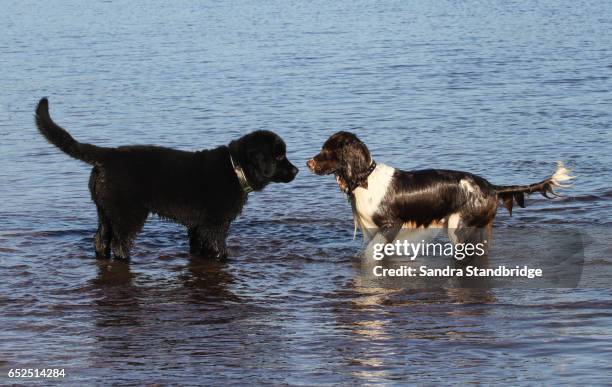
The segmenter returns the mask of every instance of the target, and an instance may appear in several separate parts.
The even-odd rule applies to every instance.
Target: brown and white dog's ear
[[[367,176],[368,169],[371,163],[371,157],[368,149],[364,143],[357,139],[355,139],[343,145],[340,156],[342,168],[342,176],[348,185],[354,187],[359,186],[368,189]]]
[[[351,192],[349,192],[349,187],[345,180],[341,177],[338,175],[336,175],[336,181],[339,187],[342,192],[347,194]]]

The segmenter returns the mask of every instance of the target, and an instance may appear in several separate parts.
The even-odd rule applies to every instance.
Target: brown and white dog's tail
[[[562,188],[568,188],[571,184],[563,184],[576,177],[571,175],[571,170],[566,167],[561,161],[557,161],[557,168],[554,174],[550,177],[540,182],[531,185],[493,186],[493,187],[497,193],[499,199],[501,199],[504,205],[512,215],[512,211],[514,200],[520,207],[524,208],[525,206],[524,195],[538,192],[546,198],[553,198],[547,194],[551,194],[554,198],[560,196],[553,189],[557,187]]]

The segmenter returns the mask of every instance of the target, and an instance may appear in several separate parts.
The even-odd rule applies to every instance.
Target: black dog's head
[[[349,187],[361,186],[367,189],[367,182],[368,170],[372,162],[370,153],[366,145],[353,133],[341,131],[334,134],[325,142],[320,153],[315,156],[307,162],[308,168],[313,172],[318,175],[336,174],[339,178],[339,183],[344,190],[343,184]]]
[[[229,146],[232,156],[239,164],[242,168],[251,187],[256,191],[263,189],[266,185],[272,182],[287,183],[292,181],[298,173],[298,169],[286,158],[286,147],[284,142],[279,136],[272,132],[260,130],[251,133],[231,142]]]

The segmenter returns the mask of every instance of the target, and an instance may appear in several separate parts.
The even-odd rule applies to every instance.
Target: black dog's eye
[[[278,155],[274,158],[278,161],[282,161],[285,157],[285,155],[283,154],[279,154],[281,155]]]

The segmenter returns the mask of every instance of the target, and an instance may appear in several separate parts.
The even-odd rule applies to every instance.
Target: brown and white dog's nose
[[[307,164],[307,166],[310,170],[314,172],[315,167],[315,163],[314,159],[309,159],[306,164]]]

